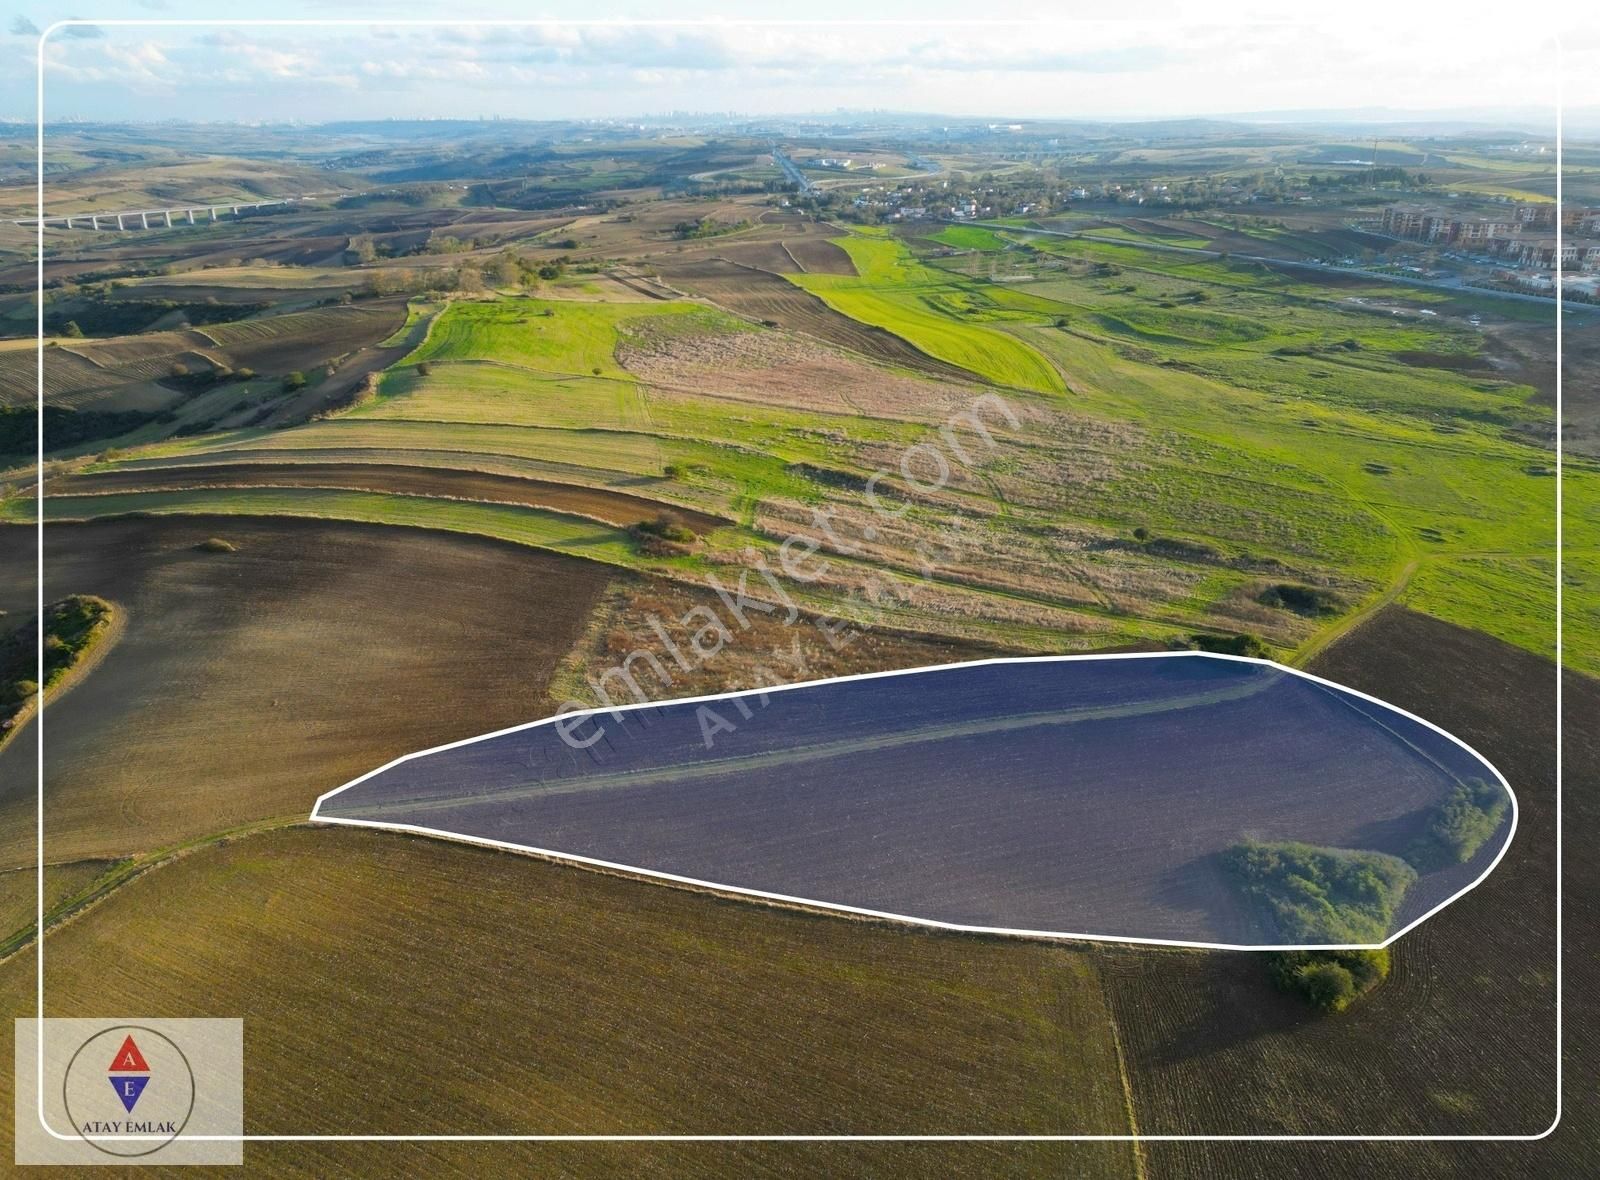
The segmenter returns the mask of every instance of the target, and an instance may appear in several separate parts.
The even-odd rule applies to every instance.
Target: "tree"
[[[68,321],[63,330],[62,334],[67,337],[72,338],[80,338],[84,336],[84,332],[76,321]]]
[[[514,256],[508,253],[502,253],[493,260],[490,271],[494,284],[499,287],[511,287],[519,284],[523,268],[520,261]]]
[[[301,371],[292,371],[284,377],[282,384],[283,392],[293,392],[305,387],[307,383],[307,379]]]
[[[1323,962],[1308,965],[1299,972],[1299,986],[1309,1002],[1326,1011],[1337,1012],[1347,1007],[1358,996],[1354,978],[1350,971],[1342,965],[1334,962]]]

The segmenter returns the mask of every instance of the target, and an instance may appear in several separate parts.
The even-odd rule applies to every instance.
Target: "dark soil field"
[[[583,632],[587,615],[610,575],[601,567],[519,547],[446,534],[376,526],[198,517],[51,526],[46,555],[47,598],[90,592],[114,602],[127,621],[123,638],[73,691],[47,707],[47,844],[51,861],[146,851],[258,819],[305,813],[315,796],[379,761],[428,745],[549,714],[545,685],[557,663]],[[32,863],[36,726],[28,726],[0,756],[0,867]],[[32,529],[0,528],[0,609],[23,613],[32,599]],[[203,552],[196,545],[214,535],[235,544],[237,552]]]
[[[783,244],[788,254],[804,272],[841,275],[855,275],[857,271],[849,255],[831,241],[813,238],[785,239]]]
[[[1122,1031],[1141,1129],[1147,1132],[1495,1133],[1534,1134],[1550,1125],[1554,1103],[1554,669],[1549,663],[1481,635],[1392,608],[1324,653],[1315,670],[1429,716],[1470,742],[1507,774],[1521,800],[1521,826],[1506,859],[1482,885],[1394,945],[1394,974],[1371,997],[1338,1018],[1320,1018],[1261,984],[1261,967],[1247,955],[1108,955],[1107,988]],[[1292,1145],[1151,1144],[1152,1174],[1166,1177],[1337,1177],[1574,1176],[1587,1173],[1599,1110],[1578,1061],[1593,1061],[1600,1024],[1596,960],[1568,949],[1566,989],[1567,1119],[1553,1137],[1538,1144]],[[1569,849],[1566,906],[1569,940],[1600,895],[1592,859],[1569,852],[1586,848],[1600,830],[1596,807],[1600,751],[1589,719],[1600,713],[1600,684],[1572,676],[1567,682],[1566,841]]]
[[[1454,782],[1494,778],[1468,751],[1398,714],[1260,665],[1195,656],[1152,659],[1013,663],[823,685],[711,705],[667,705],[617,719],[601,714],[575,732],[581,752],[546,725],[406,761],[323,800],[318,816],[420,826],[767,893],[969,926],[1246,945],[1351,939],[1294,937],[1244,904],[1219,856],[1248,837],[1404,855]],[[1503,844],[1510,819],[1470,862],[1420,875],[1392,924],[1356,941],[1376,941],[1449,899],[1484,872]],[[606,681],[613,700],[630,702],[625,680]]]
[[[52,404],[82,406],[113,396],[123,387],[167,379],[175,363],[182,363],[197,373],[219,364],[277,376],[295,370],[310,370],[385,339],[405,321],[405,300],[382,300],[351,307],[332,307],[194,329],[77,342],[47,351],[45,370],[46,397]],[[33,349],[0,350],[0,405],[31,405],[37,397],[36,358]]]
[[[178,490],[201,487],[311,487],[362,490],[536,506],[593,517],[621,527],[650,519],[667,509],[701,535],[730,523],[723,518],[639,496],[560,483],[463,470],[374,463],[223,463],[212,466],[122,468],[102,473],[66,476],[48,485],[46,495]]]
[[[969,382],[980,379],[965,370],[934,359],[892,333],[862,323],[831,309],[821,300],[770,271],[714,257],[680,261],[666,255],[655,262],[661,274],[670,283],[702,295],[736,313],[802,332],[880,361],[947,379]]]

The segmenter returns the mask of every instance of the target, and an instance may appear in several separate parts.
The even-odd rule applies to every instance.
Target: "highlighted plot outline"
[[[1517,802],[1507,780],[1472,748],[1436,725],[1376,698],[1270,661],[1208,653],[1178,652],[992,659],[568,713],[403,756],[318,798],[311,820],[444,837],[774,902],[950,930],[1017,936],[1238,950],[1373,949],[1387,945],[1480,883],[1502,858],[1517,828]],[[1281,915],[1241,881],[1229,858],[1244,846],[1304,849],[1358,879],[1369,866],[1406,875],[1392,907],[1320,937],[1285,932]],[[1402,862],[1464,783],[1496,802],[1490,833],[1460,861],[1412,870]]]

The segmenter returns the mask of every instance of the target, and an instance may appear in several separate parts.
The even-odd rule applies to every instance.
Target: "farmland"
[[[133,133],[65,126],[51,168],[64,208],[279,184],[353,191],[255,217],[123,235],[45,232],[46,595],[103,597],[122,632],[46,712],[46,983],[50,1009],[244,1016],[252,1130],[1528,1133],[1550,1121],[1553,1007],[1554,320],[1545,304],[1379,280],[1395,244],[1360,227],[1404,192],[1377,177],[1284,197],[1361,149],[1284,131],[1143,129],[955,130],[864,136],[876,172],[811,168],[815,192],[781,189],[766,137],[635,128],[440,122],[238,129],[232,164],[177,124]],[[1506,774],[1521,806],[1516,837],[1493,875],[1393,945],[1391,973],[1337,1014],[1281,988],[1261,955],[959,935],[743,899],[438,840],[304,823],[317,796],[402,754],[632,694],[616,666],[659,699],[988,657],[1201,648],[1261,653],[1373,694],[1446,727]],[[1159,921],[1169,936],[1328,921],[1303,890],[1363,901],[1350,936],[1396,927],[1477,877],[1510,820],[1430,765],[1321,699],[1299,699],[1283,727],[1261,692],[1164,711],[886,741],[881,693],[824,731],[772,701],[727,738],[723,771],[689,782],[621,740],[569,781],[489,767],[470,807],[441,787],[420,822],[799,896],[982,924],[1057,926],[1062,911]],[[250,1144],[251,1163],[284,1175],[397,1172],[1178,1176],[1578,1174],[1588,1161],[1565,1131],[1520,1157],[1493,1145],[972,1144],[968,1145],[435,1145],[403,1155],[351,1145]],[[34,271],[24,234],[0,235],[0,630],[18,636],[33,614]],[[1600,709],[1600,467],[1594,429],[1595,316],[1576,307],[1566,322],[1565,623],[1569,717]],[[0,944],[14,952],[30,938],[34,725],[0,751]],[[1382,141],[1438,176],[1423,193],[1549,190],[1550,165],[1482,143],[1459,151]],[[1579,723],[1567,736],[1567,840],[1593,830],[1594,741]],[[0,957],[0,992],[15,1013],[32,1008],[32,959]],[[1593,1055],[1595,1007],[1568,984],[1568,1045]],[[1003,693],[905,705],[935,730]],[[1371,275],[1290,269],[1282,261],[1358,254]],[[1184,195],[1137,206],[1110,193],[1131,178]],[[944,220],[958,190],[994,207],[978,224]],[[1081,180],[1096,198],[1009,215]],[[1593,1097],[1570,1081],[1573,1127],[1594,1129]],[[1569,856],[1569,918],[1595,885]],[[395,1062],[435,1062],[424,1102]],[[1266,851],[1243,880],[1219,862],[1242,847]],[[1079,778],[1096,784],[1089,814],[1060,805]],[[1157,801],[1131,813],[1129,768]],[[838,150],[812,128],[796,159]]]
[[[305,812],[324,783],[425,743],[469,736],[487,724],[509,724],[551,707],[542,685],[581,628],[590,605],[605,583],[602,567],[473,539],[306,521],[201,517],[95,523],[51,529],[46,556],[50,582],[118,603],[126,632],[82,683],[48,707],[51,733],[47,822],[53,859],[118,856],[165,847],[227,826]],[[32,842],[34,729],[30,726],[0,753],[1,866],[27,864]],[[0,607],[16,614],[31,600],[32,533],[5,527]],[[213,535],[236,545],[236,552],[211,553],[195,547]],[[288,636],[318,636],[312,650],[285,641]],[[96,821],[109,808],[122,817],[114,827]],[[543,620],[537,633],[524,627],[528,616]],[[464,675],[480,688],[462,692]]]
[[[1398,714],[1259,665],[1193,657],[995,664],[794,689],[763,698],[654,708],[647,715],[520,731],[408,761],[322,800],[317,817],[417,826],[766,893],[961,925],[1153,940],[1265,945],[1276,943],[1378,943],[1471,883],[1496,858],[1509,834],[1507,800],[1496,785],[1486,834],[1458,857],[1427,865],[1422,879],[1403,860],[1455,786],[1494,774],[1470,753]],[[1297,840],[1346,850],[1323,859],[1397,865],[1381,910],[1330,889],[1327,919],[1274,920],[1243,905],[1224,856],[1239,840]],[[626,703],[646,670],[629,666],[597,681],[612,703]],[[983,773],[1002,751],[1006,773]]]

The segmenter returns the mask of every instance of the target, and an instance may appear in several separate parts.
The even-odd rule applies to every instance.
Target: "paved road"
[[[1289,260],[1281,258],[1141,241],[1073,231],[1024,227],[989,221],[955,221],[944,219],[952,224],[975,225],[991,229],[1083,240],[1109,244],[1213,258],[1221,257],[1291,268],[1332,273],[1397,284],[1441,290],[1458,295],[1524,301],[1554,307],[1553,297],[1485,289],[1458,282],[1451,283],[1427,280],[1317,262]],[[1565,307],[1574,315],[1590,311],[1586,306],[1569,303]],[[1592,312],[1586,323],[1600,318],[1600,312]]]
[[[784,172],[789,181],[796,185],[802,195],[811,195],[820,191],[819,187],[803,174],[797,165],[774,144],[771,153],[774,160]]]

